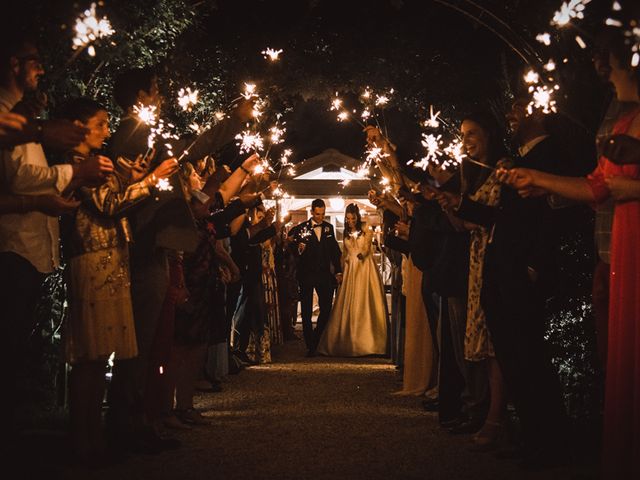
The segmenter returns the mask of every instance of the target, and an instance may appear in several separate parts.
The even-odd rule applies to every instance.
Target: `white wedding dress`
[[[381,279],[372,255],[372,232],[367,228],[362,234],[345,238],[343,242],[343,258],[344,264],[343,279],[333,306],[330,318],[317,348],[319,354],[331,356],[354,357],[386,353],[387,341],[387,317],[384,293]],[[361,254],[362,259],[357,256]]]

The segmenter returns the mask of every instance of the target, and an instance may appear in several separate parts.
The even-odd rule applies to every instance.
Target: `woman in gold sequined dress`
[[[69,194],[82,202],[77,211],[63,219],[63,249],[67,266],[69,316],[65,331],[66,358],[72,366],[70,381],[70,409],[72,442],[81,458],[91,461],[102,454],[101,407],[104,394],[106,362],[113,352],[120,360],[137,356],[137,348],[130,293],[126,211],[148,197],[157,180],[171,175],[178,166],[174,158],[164,162],[150,174],[138,173],[139,178],[114,174],[107,176],[103,184],[95,187],[70,188]],[[85,139],[70,155],[70,162],[82,162],[100,148],[109,135],[109,123],[107,111],[91,99],[80,98],[69,101],[62,109],[61,116],[88,129]]]

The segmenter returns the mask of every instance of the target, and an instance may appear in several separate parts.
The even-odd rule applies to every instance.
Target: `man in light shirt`
[[[9,404],[6,410],[12,429],[17,427],[19,422],[14,414],[16,405],[25,400],[17,390],[17,382],[28,356],[27,345],[34,326],[34,313],[44,278],[60,265],[58,218],[27,207],[33,202],[22,201],[34,196],[57,195],[82,185],[92,185],[100,182],[103,176],[114,168],[109,162],[93,161],[74,169],[71,165],[49,166],[40,143],[47,143],[54,147],[70,147],[82,140],[87,132],[70,123],[46,122],[35,119],[33,106],[38,102],[25,101],[25,95],[36,91],[39,78],[44,72],[35,43],[26,36],[4,32],[0,46],[0,115],[11,111],[25,117],[23,131],[2,146],[0,153],[0,195],[4,197],[19,196],[24,207],[14,213],[0,214],[0,302],[3,306],[3,318],[0,329],[5,345],[0,363],[8,370],[5,376]]]

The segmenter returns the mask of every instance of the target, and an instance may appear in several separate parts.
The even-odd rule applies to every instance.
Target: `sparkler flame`
[[[85,10],[77,19],[74,27],[75,35],[72,41],[72,48],[75,50],[84,48],[89,46],[88,53],[91,56],[95,56],[95,48],[90,44],[96,40],[110,36],[115,32],[106,16],[104,16],[99,21],[96,16],[96,3],[92,3],[89,9]]]
[[[434,114],[433,104],[430,107],[430,118],[425,121],[424,124],[425,127],[436,129],[440,127],[440,123],[438,120],[438,118],[441,113],[442,112],[438,111]]]
[[[170,181],[166,178],[160,178],[162,179],[158,179],[157,184],[156,182],[155,188],[160,191],[173,191],[173,186],[168,182]]]
[[[282,49],[276,50],[271,48],[267,48],[261,52],[265,59],[268,59],[273,62],[279,60],[279,55],[284,52],[283,51]]]
[[[138,104],[133,107],[133,111],[140,121],[150,126],[155,125],[157,121],[157,116],[156,112],[157,108],[155,105],[148,105]]]
[[[240,153],[258,152],[263,150],[264,146],[264,141],[258,132],[253,132],[246,130],[241,133],[236,135],[235,139],[239,140],[238,144]]]
[[[546,32],[545,33],[539,34],[536,36],[536,40],[541,43],[547,46],[551,45],[551,41],[550,34]]]
[[[257,97],[256,90],[256,85],[252,83],[248,83],[244,83],[245,87],[244,92],[240,94],[242,97],[248,100],[254,97]]]
[[[530,69],[524,76],[524,81],[528,84],[535,84],[539,83],[539,74],[532,69]]]
[[[555,98],[554,100],[553,95],[559,88],[557,84],[551,87],[543,84],[542,86],[530,87],[530,91],[532,94],[532,99],[527,108],[528,113],[532,114],[534,109],[540,109],[546,114],[557,111]]]
[[[383,94],[384,95],[377,95],[375,101],[375,105],[378,106],[382,106],[386,105],[389,101],[389,97]]]
[[[192,91],[189,87],[185,88],[181,88],[178,93],[178,103],[184,111],[190,111],[194,105],[198,102],[199,91],[197,90]]]
[[[568,2],[563,2],[559,10],[555,12],[550,24],[560,27],[566,26],[572,19],[584,19],[584,11],[587,4],[591,2],[591,0],[571,0]]]

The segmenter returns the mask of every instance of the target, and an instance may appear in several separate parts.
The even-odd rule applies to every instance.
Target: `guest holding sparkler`
[[[136,359],[116,362],[109,397],[110,408],[108,418],[110,437],[116,448],[128,447],[123,439],[130,441],[129,449],[146,452],[175,447],[178,442],[164,440],[152,432],[144,415],[143,400],[149,368],[149,358],[168,285],[169,276],[166,251],[159,243],[158,235],[162,227],[161,222],[188,222],[180,231],[192,239],[198,234],[188,213],[183,214],[183,218],[167,218],[157,214],[155,204],[138,210],[131,218],[135,239],[131,249],[132,283],[131,290],[139,353]],[[115,99],[124,112],[124,116],[109,145],[111,155],[124,165],[133,166],[133,171],[148,168],[150,147],[154,137],[151,126],[144,122],[143,113],[159,115],[163,99],[159,92],[156,72],[153,68],[126,70],[116,80],[114,90]],[[194,144],[193,139],[172,140],[172,149],[159,145],[156,162],[164,160],[172,150],[185,160],[198,159],[213,152],[232,139],[244,120],[251,116],[251,102],[245,102],[233,111],[230,118],[209,129]],[[179,188],[173,196],[184,212],[188,212],[188,207]],[[246,175],[243,171],[235,175],[242,181]],[[132,161],[142,155],[142,163]]]
[[[115,175],[110,175],[102,186],[95,188],[80,187],[72,192],[81,205],[76,213],[63,219],[63,246],[68,268],[70,318],[65,331],[68,362],[72,365],[70,381],[70,408],[72,443],[81,460],[92,462],[104,453],[102,444],[101,411],[104,394],[106,361],[113,351],[118,359],[132,358],[138,354],[129,287],[129,266],[127,244],[128,238],[125,215],[128,209],[149,197],[151,190],[158,179],[170,176],[178,168],[174,161],[166,161],[142,180],[127,186]],[[62,106],[60,116],[77,123],[88,131],[85,141],[76,147],[70,159],[71,163],[81,163],[101,147],[109,134],[108,111],[92,100],[78,97]]]
[[[486,323],[504,381],[512,395],[522,427],[523,439],[523,467],[534,469],[546,468],[567,462],[566,444],[567,422],[558,379],[544,346],[544,301],[554,264],[556,243],[554,234],[547,231],[550,217],[550,207],[545,198],[520,199],[512,189],[500,188],[498,181],[502,180],[502,170],[494,171],[489,176],[497,187],[495,202],[486,204],[464,194],[455,210],[457,216],[491,231],[491,240],[486,243],[483,270],[481,274],[480,306],[486,315]],[[549,171],[558,171],[560,163],[561,150],[548,135],[544,128],[544,117],[541,111],[525,118],[521,102],[516,102],[509,116],[510,124],[522,146],[522,157],[515,162],[526,165],[534,164]],[[504,419],[495,416],[499,412],[494,407],[494,371],[489,370],[492,399],[488,419],[479,436],[488,439],[481,444],[496,443],[494,433],[504,428]],[[483,163],[487,163],[479,154],[483,147],[482,136],[472,134],[466,119],[461,130],[467,154]],[[502,162],[498,162],[499,168],[506,165]]]
[[[638,297],[640,290],[638,275],[640,271],[640,257],[637,250],[640,221],[640,204],[635,193],[640,176],[638,164],[617,164],[620,160],[613,155],[609,157],[602,155],[595,170],[587,177],[564,177],[526,168],[513,169],[505,176],[508,183],[525,195],[530,195],[536,187],[577,201],[600,204],[612,198],[615,204],[611,236],[610,265],[608,349],[607,354],[604,423],[603,470],[605,478],[634,478],[640,474],[640,444],[639,440],[640,424],[637,366],[640,358],[640,344],[637,333],[640,314]],[[637,67],[631,67],[631,53],[621,30],[616,30],[611,36],[606,49],[608,53],[608,79],[613,84],[618,102],[634,103],[637,107],[617,119],[612,134],[640,138],[640,77]]]
[[[2,28],[0,43],[0,112],[5,119],[9,118],[23,126],[20,131],[15,129],[0,153],[0,190],[3,195],[9,195],[9,203],[14,202],[13,212],[7,212],[0,217],[0,299],[6,321],[1,322],[2,337],[10,340],[2,351],[1,362],[5,387],[11,394],[3,397],[3,409],[9,420],[9,431],[14,432],[22,421],[18,414],[18,399],[25,405],[31,397],[20,385],[29,356],[28,340],[34,328],[35,310],[44,278],[60,265],[58,219],[50,213],[58,213],[57,208],[73,202],[60,201],[53,195],[60,195],[68,189],[84,185],[99,185],[114,168],[109,159],[94,159],[78,166],[67,165],[49,166],[42,145],[65,150],[75,146],[84,139],[88,131],[65,120],[42,121],[35,118],[45,106],[43,102],[32,102],[44,71],[35,41],[30,35],[10,28]],[[43,201],[51,206],[50,211]]]
[[[500,365],[496,358],[493,341],[487,325],[488,321],[481,300],[481,293],[484,285],[483,272],[485,265],[485,257],[491,229],[479,224],[469,223],[465,227],[470,230],[469,280],[467,299],[466,326],[464,356],[467,361],[483,363],[488,371],[490,391],[490,403],[488,415],[483,425],[482,418],[474,418],[467,422],[452,428],[450,433],[476,433],[475,442],[483,448],[495,445],[504,438],[506,415],[506,390]],[[498,205],[502,191],[495,172],[489,169],[494,166],[505,164],[505,151],[496,121],[489,113],[482,112],[468,116],[463,120],[460,131],[467,155],[490,168],[486,168],[477,163],[463,162],[461,166],[461,189],[464,196],[476,203],[492,207]],[[438,199],[447,211],[456,205],[460,197],[454,194],[441,192]]]

